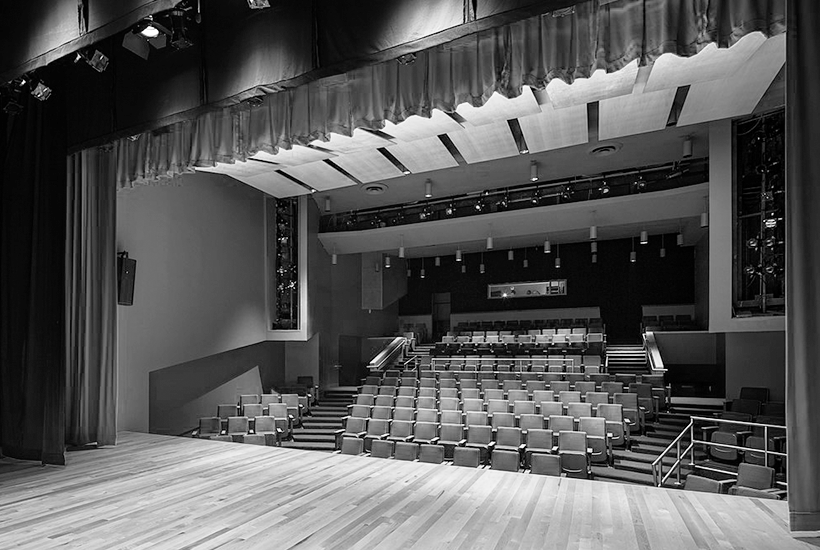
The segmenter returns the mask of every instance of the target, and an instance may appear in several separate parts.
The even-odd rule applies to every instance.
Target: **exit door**
[[[433,332],[434,341],[440,342],[442,338],[450,329],[450,318],[451,312],[450,293],[434,293],[433,297],[432,312]]]

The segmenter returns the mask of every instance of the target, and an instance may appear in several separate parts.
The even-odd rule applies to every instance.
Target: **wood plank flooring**
[[[332,549],[363,548],[408,549],[524,548],[589,549],[699,549],[722,548],[767,549],[815,548],[789,536],[785,502],[464,468],[123,432],[116,447],[68,453],[66,467],[37,466],[0,459],[0,548],[165,549],[303,548]]]

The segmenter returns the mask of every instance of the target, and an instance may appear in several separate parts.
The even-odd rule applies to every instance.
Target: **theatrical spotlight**
[[[87,48],[77,52],[74,63],[78,63],[79,61],[83,60],[96,71],[101,73],[106,70],[109,64],[109,58],[98,50],[91,48]]]
[[[182,10],[175,9],[171,13],[171,23],[172,27],[171,40],[170,39],[171,46],[178,50],[186,49],[194,44],[194,42],[190,37],[188,26],[187,28],[186,13]]]
[[[152,47],[155,49],[162,49],[167,45],[168,37],[172,35],[171,30],[154,20],[151,15],[133,26],[130,32],[126,32],[123,38],[122,45],[124,48],[147,61]]]
[[[170,35],[171,31],[163,25],[155,21],[150,15],[139,22],[132,28],[132,32],[139,35],[148,40],[158,38],[161,34]]]
[[[31,95],[40,101],[45,101],[52,95],[52,89],[45,84],[42,80],[32,75],[29,75],[22,78],[20,82],[22,86],[28,86]]]
[[[248,0],[248,4],[251,9],[260,9],[269,8],[270,4],[269,0]]]

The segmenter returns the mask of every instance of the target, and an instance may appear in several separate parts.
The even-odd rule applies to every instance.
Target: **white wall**
[[[710,152],[709,227],[709,331],[714,332],[740,332],[785,331],[785,316],[771,317],[732,318],[732,283],[733,273],[732,262],[733,224],[733,182],[732,125],[731,120],[711,122],[709,144]]]
[[[118,306],[118,428],[125,430],[147,431],[149,419],[149,372],[259,342],[265,339],[263,208],[261,192],[219,175],[199,173],[185,176],[170,186],[144,186],[119,193],[117,200],[117,250],[126,250],[137,262],[134,306]]]

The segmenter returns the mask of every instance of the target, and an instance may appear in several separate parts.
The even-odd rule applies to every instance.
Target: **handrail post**
[[[690,444],[692,448],[690,455],[690,460],[689,464],[690,470],[694,467],[694,460],[695,448],[694,443],[695,439],[694,435],[695,431],[694,428],[694,420],[690,419]]]
[[[677,485],[681,485],[681,470],[680,466],[681,456],[681,441],[678,437],[677,444],[676,477],[676,481]]]
[[[768,426],[764,424],[764,463],[766,467],[769,467],[768,450],[769,439],[768,436]]]

